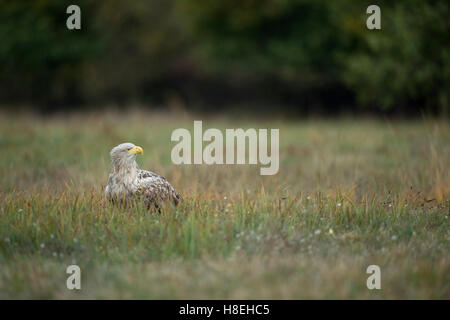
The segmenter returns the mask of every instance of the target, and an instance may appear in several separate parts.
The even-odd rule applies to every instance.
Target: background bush
[[[409,114],[424,111],[437,114],[448,114],[449,70],[448,1],[379,1],[382,18],[382,30],[368,31],[365,25],[368,1],[263,0],[259,1],[241,0],[216,1],[198,0],[166,1],[162,0],[136,1],[77,1],[82,11],[82,31],[69,31],[66,27],[66,9],[70,1],[44,0],[28,1],[3,1],[0,12],[0,101],[3,105],[25,103],[47,110],[79,106],[115,104],[124,105],[131,102],[187,108],[217,109],[243,105],[248,108],[261,105],[282,106],[285,111],[295,113],[368,110]]]

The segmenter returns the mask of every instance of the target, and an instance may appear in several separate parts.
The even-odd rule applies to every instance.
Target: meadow
[[[344,299],[450,299],[450,127],[448,121],[424,118],[415,120],[351,119],[259,119],[243,117],[236,119],[219,116],[196,117],[186,114],[134,111],[125,112],[94,112],[43,117],[32,113],[0,113],[0,299],[22,298],[59,299]],[[259,165],[174,165],[171,161],[171,132],[177,128],[192,129],[193,120],[202,119],[204,128],[280,128],[280,170],[275,176],[260,176]],[[106,201],[103,194],[110,168],[109,150],[120,142],[132,142],[143,147],[145,153],[137,159],[141,168],[154,171],[166,177],[184,197],[179,207],[167,207],[160,213],[148,212],[141,205],[132,209],[114,207]],[[72,264],[81,266],[82,290],[66,289],[66,267]],[[382,290],[369,290],[366,286],[368,265],[380,265]]]

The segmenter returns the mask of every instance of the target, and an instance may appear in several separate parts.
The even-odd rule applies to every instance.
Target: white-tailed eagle
[[[154,207],[159,210],[161,204],[171,201],[176,205],[180,202],[181,196],[164,177],[150,171],[141,170],[136,163],[136,154],[143,154],[143,149],[131,143],[122,143],[111,150],[110,154],[112,162],[112,170],[109,176],[105,192],[108,199],[113,202],[128,203],[139,199],[143,200],[148,208]]]

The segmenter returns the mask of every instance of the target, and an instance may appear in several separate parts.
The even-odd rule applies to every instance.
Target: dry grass
[[[194,118],[135,111],[126,113],[63,115],[45,118],[28,114],[20,115],[2,114],[0,120],[0,298],[314,298],[450,298],[449,202],[450,194],[450,131],[448,123],[431,120],[404,122],[341,119],[336,121],[296,121],[213,118],[203,120],[203,127],[232,128],[280,128],[280,172],[274,176],[259,176],[259,166],[173,166],[170,160],[172,130],[181,127],[192,129]],[[108,152],[115,144],[130,141],[142,146],[146,152],[139,161],[141,167],[163,174],[183,193],[185,200],[179,208],[168,208],[161,214],[148,213],[140,207],[130,210],[111,207],[102,196],[109,169]],[[82,272],[82,291],[74,292],[66,289],[66,267],[73,263],[80,265]],[[382,271],[382,290],[367,290],[365,269],[371,264],[379,264]]]

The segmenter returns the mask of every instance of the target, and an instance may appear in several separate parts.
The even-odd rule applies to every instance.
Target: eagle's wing
[[[176,206],[181,198],[180,194],[176,192],[170,183],[163,177],[157,174],[150,171],[144,170],[138,170],[138,192],[144,197],[145,201],[149,206],[153,204],[157,206],[161,201],[172,200]]]

